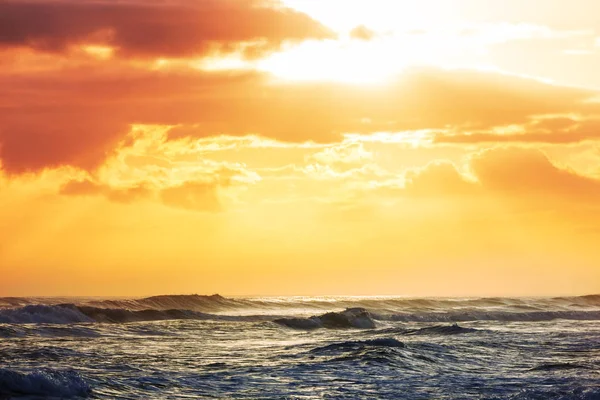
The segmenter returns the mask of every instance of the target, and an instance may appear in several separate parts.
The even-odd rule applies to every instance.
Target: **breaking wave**
[[[208,313],[233,313],[237,314],[260,313],[281,313],[294,316],[299,309],[304,313],[323,313],[333,310],[356,308],[362,308],[381,315],[389,315],[400,314],[398,321],[407,318],[417,321],[428,318],[438,321],[492,319],[501,318],[518,318],[502,316],[502,313],[530,313],[530,318],[523,314],[522,318],[553,319],[547,314],[535,314],[550,312],[560,313],[600,311],[600,295],[593,295],[573,297],[535,298],[411,298],[385,297],[366,298],[356,297],[321,297],[307,298],[301,297],[275,298],[227,298],[218,294],[210,295],[193,295],[164,295],[135,299],[60,298],[48,298],[34,297],[28,298],[8,297],[0,298],[0,310],[42,305],[51,306],[67,304],[105,309],[118,309],[134,311],[157,310],[184,310]],[[476,314],[478,310],[488,310],[490,315],[486,316]],[[590,315],[582,314],[579,319],[589,319]],[[453,314],[446,319],[442,315],[448,315],[449,310]]]
[[[119,323],[172,320],[211,320],[248,322],[269,321],[277,317],[260,315],[254,316],[236,316],[218,315],[183,309],[158,310],[154,309],[137,310],[92,307],[88,306],[77,306],[73,304],[50,305],[31,305],[14,309],[0,309],[0,323],[9,324],[65,324],[88,323]],[[2,327],[0,334],[12,335],[10,328]]]
[[[29,372],[21,372],[8,369],[0,368],[0,397],[25,396],[32,396],[64,398],[77,397],[87,397],[91,392],[91,387],[83,378],[80,374],[74,371],[61,371],[49,369],[42,369]]]
[[[36,305],[28,305],[20,308],[0,310],[0,323],[51,323],[58,324],[95,322],[94,320],[80,311],[77,307],[73,306]]]
[[[274,322],[280,325],[294,329],[309,330],[321,328],[335,329],[346,328],[371,329],[376,327],[375,323],[369,312],[362,308],[352,308],[341,312],[331,312],[318,316],[313,316],[309,318],[286,318],[276,319]]]
[[[376,321],[401,322],[451,323],[477,321],[530,322],[549,321],[558,319],[583,321],[600,320],[600,310],[588,311],[526,311],[522,312],[481,310],[437,312],[405,313],[388,314],[373,312],[363,308],[350,308],[340,312],[330,312],[306,318],[302,317],[284,317],[266,314],[250,315],[235,315],[213,314],[187,309],[151,309],[135,310],[123,308],[103,308],[70,304],[61,304],[57,305],[28,305],[20,308],[0,309],[0,324],[25,324],[29,323],[46,324],[91,323],[97,322],[108,323],[116,323],[169,320],[212,320],[246,322],[272,321],[282,326],[302,330],[310,330],[322,328],[335,329],[351,328],[362,329],[372,329],[376,327]],[[447,327],[433,327],[428,331],[446,334],[464,333],[466,328],[455,326]],[[15,334],[8,327],[1,327],[0,336],[11,336]]]

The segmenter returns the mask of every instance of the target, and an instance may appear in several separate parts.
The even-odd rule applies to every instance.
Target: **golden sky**
[[[455,296],[584,294],[600,292],[600,18],[600,2],[591,0],[201,0],[0,0],[0,295],[145,295],[163,293],[219,293],[227,295],[370,295]]]

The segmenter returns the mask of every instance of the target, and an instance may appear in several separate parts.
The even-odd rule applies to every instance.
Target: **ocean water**
[[[0,398],[182,399],[191,398],[263,399],[600,399],[600,295],[556,298],[423,299],[392,298],[226,298],[219,296],[161,296],[139,299],[0,298]]]

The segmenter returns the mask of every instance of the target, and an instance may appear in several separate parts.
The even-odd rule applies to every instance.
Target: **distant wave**
[[[286,318],[276,319],[274,322],[280,325],[295,329],[311,330],[321,328],[335,329],[344,328],[374,329],[376,325],[370,314],[367,310],[360,308],[352,308],[341,312],[330,312],[319,316],[315,316],[308,318]]]
[[[401,313],[389,314],[373,312],[363,308],[350,308],[340,312],[330,312],[306,318],[292,318],[266,314],[248,315],[234,315],[214,314],[186,309],[169,309],[161,310],[153,309],[135,310],[119,308],[103,308],[70,304],[58,305],[28,305],[20,308],[0,309],[0,323],[9,324],[61,324],[102,322],[103,323],[117,323],[170,320],[212,320],[242,322],[272,321],[282,326],[295,329],[310,330],[321,328],[338,329],[348,328],[371,329],[376,328],[376,321],[410,322],[452,323],[475,321],[533,322],[559,319],[572,320],[600,320],[600,311],[538,311],[516,312],[480,310],[468,311]],[[440,327],[435,329],[452,333],[460,333],[467,328]],[[10,328],[2,327],[0,337],[14,335]]]
[[[164,295],[154,296],[138,299],[103,299],[52,297],[47,298],[41,297],[30,297],[26,298],[12,297],[0,297],[0,308],[12,308],[21,307],[29,305],[45,305],[72,304],[102,308],[124,309],[137,311],[149,309],[161,310],[174,309],[184,309],[198,311],[212,312],[222,310],[251,307],[252,303],[247,300],[226,298],[218,294],[210,295],[201,295],[193,294],[191,295]]]
[[[139,299],[113,300],[101,300],[89,301],[84,305],[101,308],[105,308],[122,309],[140,311],[149,309],[154,310],[174,310],[172,309],[209,312],[248,307],[249,305],[248,301],[226,298],[220,295],[216,294],[210,296],[193,294],[194,295],[165,295],[155,296]]]
[[[529,322],[534,322],[549,321],[558,319],[571,320],[600,320],[600,311],[540,311],[518,312],[476,310],[472,311],[417,313],[383,314],[372,314],[374,319],[399,322],[457,322],[480,321]]]
[[[0,310],[0,323],[52,323],[56,324],[73,323],[78,323],[95,322],[95,320],[82,313],[76,306],[70,306],[28,305],[20,308]]]
[[[328,310],[335,308],[364,308],[373,312],[387,313],[404,312],[430,312],[450,310],[464,310],[487,309],[518,311],[554,311],[587,310],[600,307],[600,295],[590,295],[586,296],[545,298],[505,298],[501,297],[483,298],[414,298],[380,297],[365,298],[357,297],[321,298],[288,298],[284,299],[278,298],[246,299],[245,306],[261,308],[298,308]]]
[[[381,314],[392,314],[401,313],[410,314],[444,312],[468,312],[480,310],[511,312],[582,311],[596,311],[600,306],[600,295],[545,298],[420,298],[374,297],[370,298],[358,297],[321,297],[309,298],[299,297],[277,298],[228,298],[217,294],[211,295],[193,295],[164,295],[135,299],[48,298],[34,297],[28,298],[8,297],[0,298],[0,309],[24,307],[30,305],[55,305],[69,303],[77,305],[107,309],[119,309],[135,311],[154,310],[187,310],[208,313],[221,313],[258,310],[262,313],[267,312],[275,313],[285,310],[293,312],[300,310],[311,312],[324,312],[339,309],[362,308]]]
[[[11,324],[62,324],[85,323],[118,323],[171,320],[211,320],[248,322],[269,321],[279,317],[258,315],[254,316],[236,316],[218,315],[183,309],[159,310],[153,309],[137,310],[109,308],[102,308],[86,306],[79,306],[72,304],[49,305],[31,305],[13,309],[0,309],[0,323]],[[9,335],[13,333],[9,330],[4,333]]]
[[[16,396],[33,396],[63,398],[72,397],[85,397],[89,395],[91,391],[89,384],[75,371],[61,371],[49,369],[42,369],[29,372],[21,372],[9,369],[0,368],[0,398]]]

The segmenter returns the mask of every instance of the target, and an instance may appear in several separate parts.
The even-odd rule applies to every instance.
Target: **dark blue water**
[[[187,398],[357,399],[389,398],[414,399],[600,399],[600,296],[542,299],[271,298],[264,299],[229,299],[218,296],[162,296],[135,300],[45,299],[0,299],[0,398],[71,398],[172,399]]]

